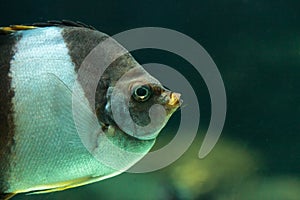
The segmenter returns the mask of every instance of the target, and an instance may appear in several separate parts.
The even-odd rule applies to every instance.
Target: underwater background
[[[52,200],[72,199],[76,200],[87,199],[158,199],[245,200],[295,200],[300,199],[300,84],[300,2],[292,0],[234,0],[180,1],[176,0],[110,1],[91,0],[83,1],[74,0],[14,1],[1,0],[0,26],[66,19],[83,22],[111,35],[134,28],[151,26],[169,28],[186,34],[202,45],[214,60],[222,76],[226,90],[227,100],[227,113],[225,125],[221,137],[212,152],[202,160],[197,155],[208,126],[210,118],[210,100],[208,91],[204,81],[185,60],[173,54],[158,50],[143,50],[132,53],[140,63],[155,62],[172,66],[178,70],[190,81],[198,98],[201,115],[197,137],[190,148],[180,159],[163,169],[151,173],[139,174],[126,173],[101,182],[55,193],[39,195],[18,195],[13,200],[32,200],[45,199]],[[176,132],[181,112],[177,112],[160,135],[155,150],[168,143]]]

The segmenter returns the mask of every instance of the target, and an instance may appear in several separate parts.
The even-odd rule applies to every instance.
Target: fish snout
[[[169,97],[170,97],[169,101],[168,101],[167,105],[174,108],[180,107],[183,101],[180,97],[181,97],[181,94],[179,93],[171,92]]]

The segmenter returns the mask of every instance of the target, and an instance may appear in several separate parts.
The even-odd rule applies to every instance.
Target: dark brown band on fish
[[[62,35],[69,50],[69,54],[72,60],[72,61],[75,65],[75,71],[77,72],[81,65],[83,61],[86,57],[97,45],[108,37],[107,35],[98,31],[93,30],[85,28],[73,27],[64,27],[62,33]]]
[[[108,66],[108,67],[104,72],[101,78],[96,91],[95,98],[96,106],[95,104],[96,112],[97,116],[100,121],[106,124],[112,124],[114,123],[112,119],[108,118],[110,115],[105,111],[105,107],[107,103],[108,99],[106,99],[107,95],[106,96],[108,87],[113,87],[120,78],[127,72],[132,68],[138,66],[138,64],[135,59],[134,59],[130,53],[126,53],[118,58]]]
[[[75,71],[77,72],[81,65],[84,60],[93,49],[102,42],[109,37],[105,34],[98,31],[93,30],[85,28],[71,27],[64,27],[62,33],[64,39],[67,46],[69,50],[69,54],[72,60],[75,65]],[[102,119],[104,115],[104,108],[107,102],[106,98],[106,94],[108,87],[115,84],[115,82],[131,68],[138,65],[137,63],[131,55],[127,53],[114,61],[105,71],[101,78],[95,95],[95,99],[96,105],[90,105],[96,107],[96,111],[98,115],[100,121],[106,124],[110,120]]]
[[[1,193],[8,189],[7,181],[9,166],[10,165],[9,160],[9,156],[11,155],[14,144],[14,131],[13,110],[12,99],[14,96],[14,91],[11,87],[10,63],[13,58],[15,51],[15,47],[16,43],[20,38],[20,36],[16,36],[16,34],[10,34],[8,35],[0,35],[0,96],[0,164],[0,193]]]

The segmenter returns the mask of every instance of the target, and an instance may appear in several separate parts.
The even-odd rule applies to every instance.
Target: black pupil
[[[141,87],[136,90],[136,94],[141,97],[143,97],[147,95],[147,89],[143,87]]]

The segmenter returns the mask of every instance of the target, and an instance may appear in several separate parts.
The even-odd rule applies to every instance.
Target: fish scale
[[[24,114],[16,119],[16,133],[27,133],[25,134],[16,134],[15,137],[16,144],[13,151],[18,155],[14,157],[11,172],[10,187],[11,191],[22,191],[29,187],[34,188],[37,184],[41,185],[60,182],[66,180],[76,179],[80,177],[105,175],[112,171],[107,169],[99,164],[80,142],[74,123],[70,123],[72,118],[70,94],[69,97],[62,96],[70,101],[64,101],[59,97],[51,94],[48,89],[52,89],[61,94],[55,86],[50,83],[45,83],[39,82],[40,89],[34,87],[34,91],[38,91],[41,96],[37,99],[23,101],[14,109],[20,109]],[[69,107],[70,112],[65,113],[67,109],[57,110],[52,112],[54,108],[62,108]],[[23,90],[28,94],[32,89],[32,87]],[[44,177],[42,182],[38,177],[42,175]],[[52,172],[48,173],[44,169],[48,169]],[[36,155],[33,157],[29,157],[25,155]],[[48,113],[46,117],[41,114]],[[59,104],[53,105],[53,101]]]
[[[15,113],[16,133],[27,133],[25,134],[16,134],[14,138],[16,142],[14,149],[16,156],[11,166],[10,183],[10,189],[8,192],[32,190],[37,185],[45,185],[51,183],[55,183],[87,176],[99,176],[111,173],[112,169],[107,169],[99,164],[87,151],[81,143],[76,131],[74,123],[69,126],[70,130],[62,129],[65,125],[69,125],[69,122],[60,121],[63,115],[67,120],[72,121],[71,104],[71,94],[67,97],[69,101],[65,101],[70,105],[52,105],[53,102],[63,103],[58,99],[50,99],[54,97],[49,94],[49,88],[52,88],[50,81],[47,74],[52,74],[60,78],[61,83],[72,88],[76,77],[73,64],[69,58],[67,49],[61,34],[61,28],[55,27],[39,29],[29,31],[21,31],[17,33],[23,38],[17,44],[17,51],[11,63],[11,68],[12,86],[15,90],[15,95],[13,99]],[[59,113],[58,108],[69,106],[69,113]],[[55,159],[49,161],[48,158],[55,155]],[[52,61],[49,63],[45,63],[45,59]],[[29,157],[25,155],[36,155],[33,157]],[[43,181],[38,177],[43,175]],[[77,144],[77,146],[72,145],[72,142]],[[46,134],[47,138],[41,138]],[[66,152],[62,155],[58,152]],[[62,141],[61,135],[65,136]],[[49,170],[45,172],[44,168]],[[55,111],[58,112],[55,116]]]

